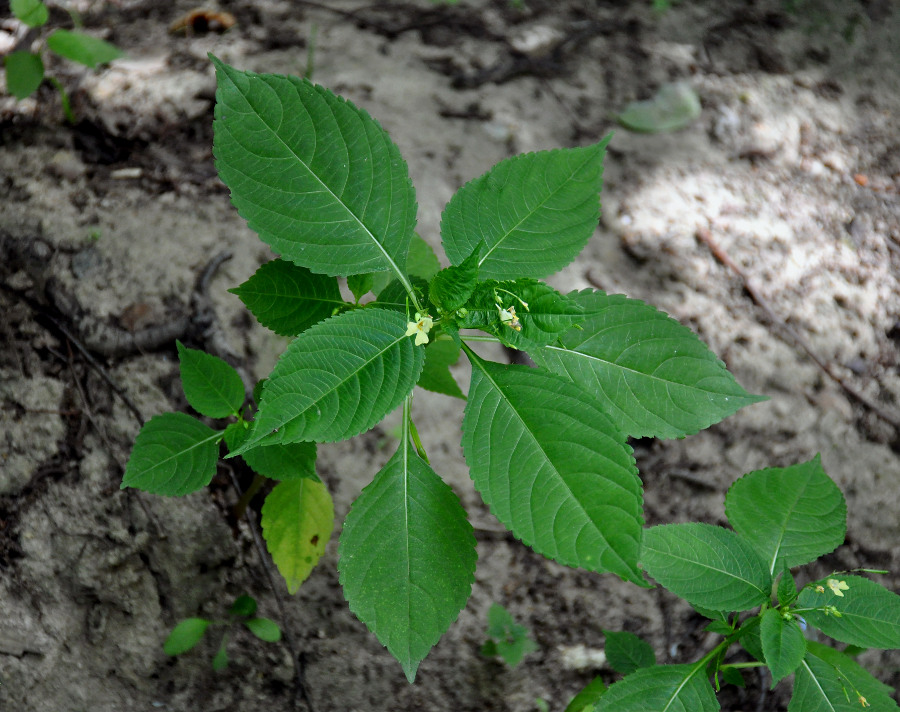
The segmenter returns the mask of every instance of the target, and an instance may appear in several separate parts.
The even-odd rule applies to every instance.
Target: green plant
[[[80,32],[56,28],[45,39],[46,47],[63,57],[92,68],[121,57],[123,53],[113,45],[102,40]],[[37,53],[25,50],[13,51],[4,58],[6,74],[7,91],[21,101],[35,92],[45,78],[42,48]],[[10,8],[15,17],[30,28],[40,28],[48,22],[49,14],[47,6],[40,0],[10,0]],[[49,76],[49,79],[59,92],[66,117],[70,122],[74,122],[67,94],[59,81]]]
[[[474,580],[475,537],[459,499],[432,468],[412,416],[414,386],[466,400],[461,443],[474,485],[501,523],[532,549],[568,566],[613,573],[639,586],[650,586],[640,563],[665,586],[691,600],[680,579],[739,591],[726,601],[701,597],[700,605],[725,610],[718,623],[738,631],[732,612],[743,607],[764,606],[778,568],[763,570],[740,535],[699,524],[644,530],[642,485],[627,437],[684,438],[763,398],[748,394],[693,332],[644,302],[591,289],[562,294],[541,280],[574,260],[597,226],[605,140],[592,146],[532,153],[507,159],[457,191],[443,212],[440,235],[450,266],[443,269],[428,244],[415,233],[416,200],[405,162],[387,134],[364,110],[301,78],[238,71],[213,58],[218,78],[214,147],[217,168],[241,216],[280,257],[266,264],[234,291],[263,325],[294,340],[253,394],[258,410],[245,406],[241,378],[222,361],[179,345],[182,379],[189,404],[207,417],[234,419],[219,431],[181,412],[155,416],[140,430],[121,485],[169,496],[198,491],[215,475],[220,443],[260,474],[280,481],[266,498],[261,522],[269,550],[293,593],[315,565],[332,530],[332,507],[327,491],[315,474],[316,443],[340,441],[365,432],[398,406],[402,411],[398,449],[351,506],[338,544],[340,582],[351,609],[400,662],[408,680],[466,603]],[[691,561],[691,544],[704,538],[753,563],[751,596],[728,575]],[[538,367],[493,363],[474,350],[483,341],[525,351]],[[471,385],[464,395],[449,370],[462,352],[471,365]],[[765,536],[786,535],[778,520],[763,519]],[[354,300],[344,299],[338,277],[344,278]],[[766,564],[793,565],[784,555]],[[684,555],[667,555],[669,545]]]
[[[275,622],[269,619],[256,616],[257,606],[256,600],[246,594],[236,598],[229,610],[227,619],[221,621],[195,617],[181,620],[171,632],[164,644],[164,651],[167,655],[174,656],[180,655],[194,648],[201,640],[210,627],[223,627],[217,650],[210,665],[216,670],[224,669],[228,664],[227,644],[230,629],[236,624],[243,625],[258,638],[267,642],[278,642],[281,638],[281,630]]]
[[[499,604],[493,603],[488,612],[487,640],[481,647],[481,654],[487,657],[500,657],[505,663],[511,667],[517,666],[527,654],[537,650],[538,646],[530,637],[528,629],[524,626],[517,624],[509,612]]]
[[[726,495],[726,514],[733,529],[697,523],[654,526],[645,532],[641,559],[645,570],[661,585],[684,599],[711,621],[705,629],[724,638],[694,664],[657,665],[651,646],[629,633],[607,633],[606,656],[611,667],[626,676],[607,689],[598,677],[567,706],[566,712],[590,712],[670,709],[719,710],[715,695],[723,682],[744,686],[741,669],[768,667],[773,686],[791,674],[795,679],[790,711],[871,709],[897,710],[889,689],[852,659],[864,648],[900,648],[900,597],[858,573],[886,573],[872,570],[842,571],[797,586],[793,569],[816,561],[843,543],[846,531],[846,504],[838,487],[825,473],[818,458],[786,468],[772,468],[752,472],[737,480]],[[848,646],[842,652],[811,639],[812,628]],[[737,646],[751,661],[725,657]]]

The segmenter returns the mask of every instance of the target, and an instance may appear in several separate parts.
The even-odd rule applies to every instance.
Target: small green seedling
[[[338,551],[340,584],[351,609],[399,661],[410,683],[423,659],[465,607],[474,581],[477,541],[459,498],[433,468],[412,416],[415,386],[465,400],[461,445],[474,486],[495,516],[523,543],[557,562],[649,587],[647,576],[711,614],[717,631],[763,657],[778,679],[794,672],[802,695],[812,695],[815,680],[833,705],[850,689],[878,701],[883,690],[841,658],[799,638],[801,620],[828,635],[860,645],[900,647],[899,597],[860,576],[834,576],[838,591],[828,582],[794,591],[789,570],[831,550],[843,540],[843,500],[816,460],[779,473],[747,476],[732,488],[726,505],[734,531],[697,523],[644,528],[642,484],[628,438],[684,438],[764,398],[746,393],[718,358],[689,329],[647,303],[589,288],[562,294],[542,280],[575,260],[598,226],[604,154],[609,137],[586,147],[535,152],[506,159],[459,189],[443,211],[440,231],[448,268],[415,231],[417,203],[406,163],[387,133],[367,113],[322,87],[297,77],[239,71],[213,58],[218,79],[213,142],[217,170],[241,216],[280,257],[266,264],[234,291],[264,327],[293,338],[269,377],[257,384],[249,407],[239,375],[220,359],[177,345],[186,399],[200,415],[224,421],[218,429],[182,412],[152,417],[138,435],[121,485],[167,496],[187,495],[207,485],[216,473],[221,445],[260,475],[277,481],[262,507],[262,528],[270,554],[293,593],[319,560],[333,528],[333,504],[316,471],[317,447],[364,433],[399,408],[401,437],[393,455],[354,501],[343,523]],[[676,709],[665,701],[689,693],[691,712],[716,708],[711,679],[725,679],[724,646],[696,665],[641,667],[603,697],[622,705],[635,688],[643,710]],[[537,367],[495,362],[476,351],[486,342],[524,351]],[[462,392],[450,368],[463,353],[472,369],[467,393]],[[760,610],[760,644],[736,613]],[[354,299],[343,298],[341,277]]]
[[[228,619],[219,621],[211,620],[197,617],[185,619],[178,623],[164,643],[164,651],[167,655],[176,656],[187,652],[196,646],[210,627],[221,627],[222,631],[218,647],[211,664],[214,670],[223,670],[228,664],[227,644],[230,630],[236,624],[243,625],[258,638],[267,642],[278,642],[281,638],[281,631],[277,623],[269,619],[256,616],[257,606],[255,599],[243,594],[235,600],[228,612]]]
[[[487,633],[488,639],[482,646],[480,652],[487,657],[500,657],[510,667],[516,667],[528,653],[536,651],[539,647],[531,638],[528,629],[524,626],[517,624],[509,612],[499,604],[493,603],[488,612],[488,624]]]
[[[47,35],[44,41],[48,49],[65,58],[93,68],[123,56],[122,52],[112,44],[78,31],[65,30],[60,28]],[[42,56],[43,46],[36,52],[21,50],[12,52],[5,57],[7,91],[21,101],[35,92],[46,76]],[[30,28],[40,28],[48,22],[49,10],[41,0],[10,0],[10,8],[15,17]],[[47,78],[59,91],[66,119],[73,123],[75,119],[71,110],[67,94],[59,81],[51,77]]]

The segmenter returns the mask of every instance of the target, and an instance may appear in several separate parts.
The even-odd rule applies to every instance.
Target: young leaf
[[[39,0],[10,0],[10,8],[14,16],[29,27],[39,27],[45,24],[49,18],[49,12],[47,6]]]
[[[224,639],[212,661],[211,665],[213,670],[217,672],[223,670],[228,666],[229,660]]]
[[[470,255],[483,239],[486,246],[479,259],[479,274],[481,278],[505,279],[523,277],[543,278],[569,264],[583,248],[596,229],[600,213],[599,202],[605,149],[610,137],[597,144],[581,148],[563,149],[526,154],[506,159],[460,189],[445,207],[441,223],[441,233],[445,251],[452,264],[458,265]]]
[[[389,271],[405,283],[405,267],[416,216],[415,195],[403,157],[383,129],[366,112],[320,86],[299,78],[239,71],[211,56],[217,77],[214,135],[214,152],[219,176],[231,191],[232,202],[254,231],[284,258],[319,273],[342,276],[367,272]]]
[[[746,687],[746,682],[739,669],[732,667],[726,667],[721,670],[723,682],[737,686],[742,688]]]
[[[744,611],[760,605],[768,600],[772,579],[764,563],[754,549],[734,532],[723,528],[702,523],[685,523],[652,527],[644,532],[641,560],[647,572],[663,586],[693,605],[724,611]]]
[[[245,399],[244,387],[240,376],[235,369],[222,359],[199,350],[185,348],[180,341],[176,341],[180,364],[180,374],[185,395],[190,405],[200,414],[213,418],[222,418],[237,414]]]
[[[312,442],[300,442],[296,443],[283,444],[255,447],[240,455],[252,469],[259,474],[275,480],[286,481],[307,478],[319,481],[316,471],[317,446]],[[237,450],[250,436],[251,432],[241,423],[234,423],[225,429],[225,441],[229,451]]]
[[[323,555],[334,526],[334,510],[332,501],[327,489],[320,481],[304,478],[279,483],[267,496],[261,511],[261,526],[266,544],[273,561],[284,578],[289,592],[294,595]]]
[[[47,38],[47,46],[59,55],[92,68],[112,61],[124,55],[122,51],[113,45],[98,38],[78,32],[61,29],[56,29]]]
[[[537,644],[530,638],[528,629],[524,626],[517,623],[510,613],[501,605],[493,602],[487,614],[488,624],[487,634],[491,640],[482,649],[482,654],[501,657],[508,666],[516,667],[528,653],[538,650]]]
[[[335,311],[346,306],[335,278],[317,274],[285,260],[276,259],[262,265],[252,277],[238,287],[227,291],[237,295],[260,323],[280,335],[293,336],[301,333],[311,326],[333,315]]]
[[[621,430],[631,437],[677,438],[698,432],[745,406],[766,398],[747,394],[712,352],[687,328],[657,309],[638,300],[593,290],[585,290],[567,295],[584,309],[584,318],[578,329],[571,329],[560,338],[560,344],[529,352],[536,363],[569,378],[578,386],[595,394],[601,406]]]
[[[198,490],[207,485],[215,474],[218,457],[218,443],[222,438],[222,433],[214,430],[192,417],[182,413],[165,413],[151,418],[141,429],[137,437],[123,477],[121,488],[132,487],[154,494],[169,496],[182,496]]]
[[[4,59],[6,71],[6,80],[7,90],[20,101],[35,92],[43,80],[44,74],[44,66],[40,56],[29,51],[16,51],[7,55]]]
[[[818,455],[812,460],[785,468],[770,468],[749,473],[733,483],[726,496],[726,514],[732,527],[754,546],[767,563],[770,572],[775,573],[784,566],[793,567],[808,563],[832,551],[844,541],[846,530],[846,504],[840,489],[826,474]]]
[[[313,326],[295,339],[284,352],[263,389],[253,433],[247,441],[230,455],[241,454],[255,446],[306,441],[326,442],[349,438],[371,428],[402,401],[418,380],[424,360],[424,349],[415,346],[412,339],[406,336],[407,322],[402,314],[384,309],[369,308],[346,312]]]
[[[700,116],[701,110],[700,99],[688,82],[675,82],[663,85],[652,99],[633,102],[619,115],[618,120],[624,127],[633,131],[652,133],[675,131],[687,126]]]
[[[266,618],[254,618],[244,621],[244,625],[258,638],[266,642],[278,642],[282,636],[280,627],[273,620]]]
[[[797,595],[797,590],[795,581],[789,569],[785,566],[777,587],[777,598],[780,605],[788,605],[794,601]]]
[[[351,275],[347,277],[347,283],[348,287],[358,303],[360,299],[371,291],[374,286],[374,273],[367,273],[365,274]]]
[[[169,635],[164,644],[163,649],[166,655],[175,656],[188,651],[196,645],[202,638],[211,621],[200,618],[188,618],[179,622]]]
[[[460,349],[453,341],[440,340],[429,343],[425,351],[425,363],[417,385],[425,389],[465,400],[465,396],[461,390],[450,372],[449,367],[459,359]]]
[[[606,640],[605,651],[609,665],[616,671],[624,675],[630,674],[639,669],[649,667],[656,664],[655,654],[651,646],[635,634],[624,631],[618,632],[602,630]]]
[[[595,706],[595,712],[717,712],[720,708],[713,690],[704,673],[705,665],[665,665],[643,668],[613,684]]]
[[[408,680],[413,681],[419,664],[458,615],[469,597],[474,579],[476,556],[474,534],[458,498],[430,467],[415,455],[405,439],[395,454],[354,502],[345,520],[340,540],[338,569],[345,596],[353,612],[401,664]]]
[[[452,265],[438,272],[433,278],[429,286],[429,300],[437,307],[445,312],[455,311],[464,305],[470,298],[475,288],[478,274],[478,258],[483,248],[483,243],[479,243],[470,256],[457,266]]]
[[[820,610],[807,610],[802,614],[808,623],[834,639],[851,644],[869,648],[890,649],[900,648],[900,597],[879,584],[863,577],[851,575],[842,575],[822,582],[823,593],[818,592],[814,586],[806,587],[799,596],[798,605],[804,608],[834,607],[840,615],[836,615]],[[847,588],[839,586],[839,582],[843,582]]]
[[[467,350],[472,366],[472,380],[464,416],[462,445],[474,484],[495,515],[515,535],[538,552],[564,564],[601,572],[609,571],[640,585],[647,585],[637,565],[642,529],[642,491],[631,450],[622,434],[596,406],[592,397],[563,379],[543,370],[486,362]]]
[[[796,670],[803,660],[806,650],[806,641],[800,628],[794,620],[785,620],[777,609],[768,608],[762,616],[760,627],[761,644],[765,661],[772,675],[772,688],[779,681]]]
[[[597,676],[571,700],[563,712],[585,712],[589,709],[594,710],[593,705],[598,702],[608,689],[602,678]]]
[[[240,595],[234,602],[229,610],[229,614],[234,616],[249,617],[255,615],[257,608],[257,603],[255,599],[247,595]]]

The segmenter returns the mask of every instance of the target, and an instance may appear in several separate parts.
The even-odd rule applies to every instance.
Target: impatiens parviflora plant
[[[843,543],[846,531],[846,503],[837,485],[827,476],[819,458],[785,468],[772,468],[751,472],[735,482],[726,494],[725,511],[732,529],[700,523],[660,525],[644,531],[641,560],[644,570],[662,586],[690,603],[698,613],[712,620],[705,628],[723,639],[695,663],[658,666],[652,648],[633,634],[605,632],[607,661],[612,668],[626,677],[607,688],[599,676],[571,701],[565,712],[653,712],[664,710],[712,712],[720,708],[715,694],[723,683],[744,686],[743,669],[767,667],[773,686],[793,675],[793,691],[788,712],[870,710],[898,710],[890,689],[853,660],[863,649],[900,649],[900,597],[859,573],[878,574],[887,572],[864,569],[838,572],[797,586],[794,569],[816,561]],[[819,642],[815,630],[847,646],[841,651]],[[741,648],[746,655],[734,657]]]
[[[338,546],[340,582],[351,609],[399,661],[408,679],[465,606],[474,580],[476,537],[456,494],[432,468],[412,418],[414,387],[466,399],[461,445],[474,485],[497,518],[522,542],[558,562],[649,586],[639,565],[645,536],[641,482],[627,437],[682,438],[763,398],[748,394],[693,332],[644,302],[591,289],[562,294],[541,280],[574,260],[597,228],[605,140],[587,147],[539,152],[508,158],[460,189],[444,209],[440,234],[449,266],[443,269],[429,245],[415,233],[416,199],[404,158],[383,129],[367,113],[326,89],[299,78],[239,71],[212,57],[218,75],[213,143],[216,168],[241,216],[279,258],[265,264],[235,292],[261,324],[292,339],[271,374],[255,387],[256,410],[246,405],[238,374],[220,359],[179,346],[182,379],[189,404],[202,415],[231,421],[217,430],[186,414],[168,413],[152,418],[139,433],[121,485],[172,497],[197,491],[213,478],[221,444],[261,475],[278,481],[262,507],[262,528],[270,554],[294,593],[323,553],[334,523],[331,498],[314,470],[318,443],[337,442],[368,431],[397,407],[402,410],[398,449],[350,507]],[[477,354],[471,345],[485,340],[527,352],[537,367],[495,363]],[[464,395],[449,369],[463,352],[472,368],[469,392]],[[344,299],[338,279],[344,278],[354,300]]]

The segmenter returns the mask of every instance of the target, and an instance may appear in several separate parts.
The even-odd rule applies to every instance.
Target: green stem
[[[496,343],[501,343],[499,339],[496,337],[485,335],[468,335],[462,336],[461,334],[461,338],[467,341],[475,342]]]
[[[242,518],[251,500],[263,485],[267,478],[256,473],[254,479],[250,486],[243,494],[235,506],[235,514],[238,519]]]
[[[60,81],[54,77],[47,77],[47,79],[57,90],[60,96],[62,108],[67,121],[69,123],[74,125],[78,122],[72,110],[68,95]]]

